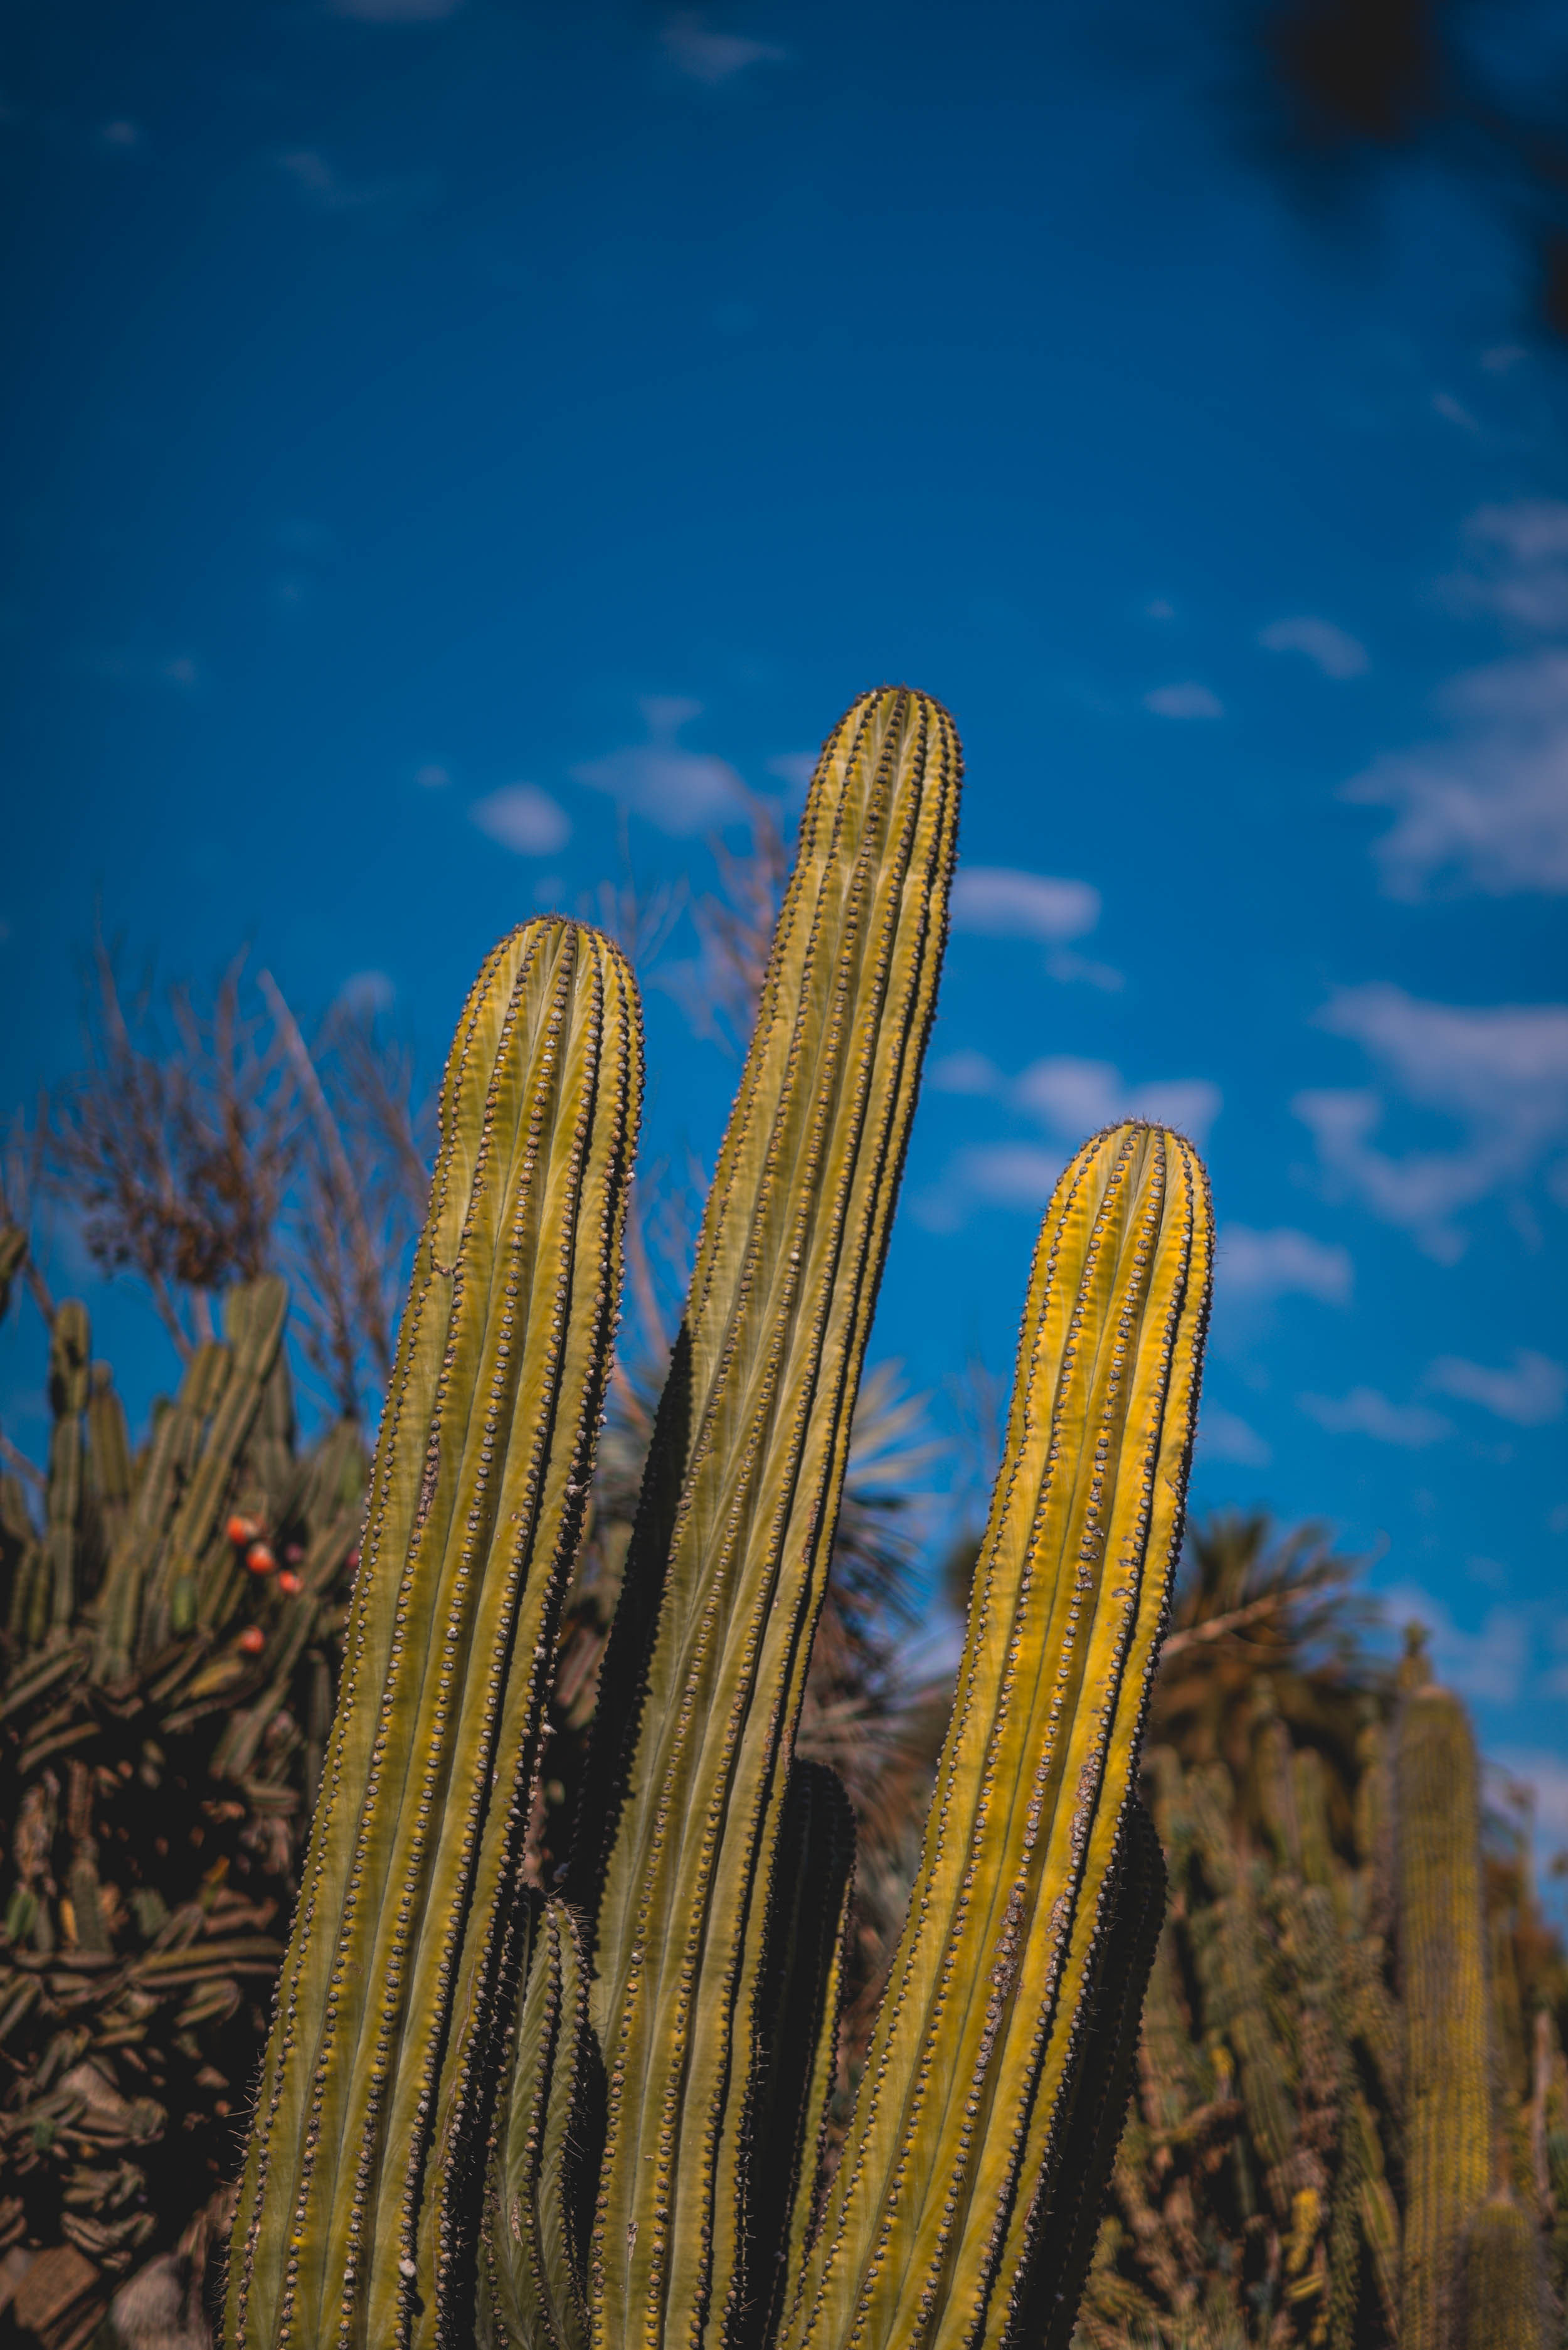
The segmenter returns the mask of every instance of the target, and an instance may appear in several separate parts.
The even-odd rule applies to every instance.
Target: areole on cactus
[[[826,2198],[818,2176],[853,1831],[833,1773],[792,1758],[864,1356],[937,990],[956,836],[960,748],[940,706],[901,688],[863,696],[830,736],[817,766],[658,1420],[608,1653],[570,1867],[551,1898],[524,1882],[524,1837],[559,1599],[578,1539],[610,1363],[642,1054],[631,975],[607,941],[563,920],[529,923],[489,958],[462,1016],[442,1093],[442,1145],[377,1454],[339,1703],[241,2188],[223,2328],[229,2350],[482,2344],[509,2350],[838,2350],[1066,2342],[1116,2143],[1164,1884],[1158,1847],[1135,1791],[1142,1718],[1181,1530],[1213,1242],[1203,1171],[1180,1137],[1133,1122],[1086,1143],[1057,1186],[1034,1261],[1008,1431],[919,1880],[836,2178]]]

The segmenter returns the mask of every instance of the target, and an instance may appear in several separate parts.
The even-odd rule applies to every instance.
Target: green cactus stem
[[[1471,1729],[1463,1703],[1449,1690],[1407,1686],[1399,1718],[1394,1764],[1399,1958],[1406,2025],[1407,2196],[1400,2350],[1452,2350],[1461,2256],[1467,2230],[1491,2187],[1493,2121],[1481,1886],[1478,1768]]]
[[[863,697],[827,741],[815,775],[736,1102],[721,1151],[600,1684],[597,1736],[578,1829],[574,1883],[597,1931],[593,2012],[608,2066],[607,2140],[591,2258],[595,2350],[701,2340],[709,2312],[727,2330],[749,2288],[742,2232],[750,2090],[760,2059],[756,2006],[789,1757],[838,1511],[856,1396],[935,999],[955,837],[961,755],[950,720],[927,698],[898,689]]]
[[[964,1656],[916,1887],[821,2230],[779,2340],[789,2350],[970,2350],[1015,2341],[1053,2300],[1072,2236],[1076,2183],[1063,2171],[1079,2100],[1103,2097],[1117,2050],[1086,2030],[1106,1952],[1106,1891],[1123,1852],[1147,1691],[1162,1631],[1180,1532],[1209,1291],[1211,1235],[1206,1181],[1189,1145],[1164,1130],[1128,1124],[1096,1138],[1078,1153],[1057,1186],[1034,1260],[1003,1461],[976,1572]]]
[[[1539,2232],[1525,2211],[1509,2195],[1500,2193],[1484,2203],[1469,2224],[1463,2245],[1462,2324],[1456,2339],[1463,2350],[1548,2350],[1548,2301],[1542,2249]]]
[[[618,1312],[625,1196],[641,1092],[640,1023],[629,971],[598,934],[551,919],[518,930],[485,962],[462,1015],[441,1090],[441,1145],[378,1445],[339,1698],[234,2225],[223,2336],[229,2350],[472,2340],[490,2105],[526,1952],[522,1851],[559,1598],[579,1541]]]

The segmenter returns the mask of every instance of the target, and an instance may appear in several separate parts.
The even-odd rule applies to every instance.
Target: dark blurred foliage
[[[1272,159],[1318,192],[1343,190],[1350,175],[1380,160],[1422,157],[1490,191],[1513,223],[1531,261],[1535,316],[1551,334],[1568,338],[1568,43],[1560,16],[1502,0],[1252,0],[1231,22],[1251,64],[1247,77],[1251,118]]]

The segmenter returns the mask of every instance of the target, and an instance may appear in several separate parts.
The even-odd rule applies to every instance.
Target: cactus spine
[[[1408,2193],[1405,2223],[1401,2350],[1449,2350],[1458,2340],[1455,2319],[1464,2233],[1492,2187],[1493,2117],[1488,2039],[1488,1996],[1481,1900],[1478,1768],[1471,1729],[1462,1702],[1451,1692],[1432,1685],[1408,1689],[1398,1724],[1395,1774],[1398,1934],[1405,2010]]]
[[[431,2341],[441,2305],[469,2284],[483,2148],[479,2091],[498,2060],[493,2016],[516,1972],[522,1837],[558,1596],[578,1538],[617,1309],[624,1197],[640,1094],[639,1028],[628,972],[608,942],[561,921],[535,921],[513,935],[486,962],[465,1008],[442,1087],[442,1144],[375,1461],[342,1688],[234,2224],[224,2337],[230,2344]]]

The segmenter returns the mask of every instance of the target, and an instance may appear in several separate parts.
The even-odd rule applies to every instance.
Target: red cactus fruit
[[[293,1596],[298,1593],[302,1588],[302,1581],[299,1575],[286,1567],[278,1574],[278,1588],[286,1595]]]
[[[227,1539],[237,1546],[254,1542],[261,1535],[262,1528],[258,1521],[249,1516],[236,1513],[228,1519],[225,1529]]]
[[[260,1654],[265,1644],[265,1635],[259,1626],[247,1627],[240,1635],[237,1645],[243,1653],[252,1656]]]
[[[259,1575],[265,1575],[272,1573],[276,1565],[275,1555],[270,1546],[263,1542],[254,1542],[245,1554],[245,1563],[250,1571]]]

